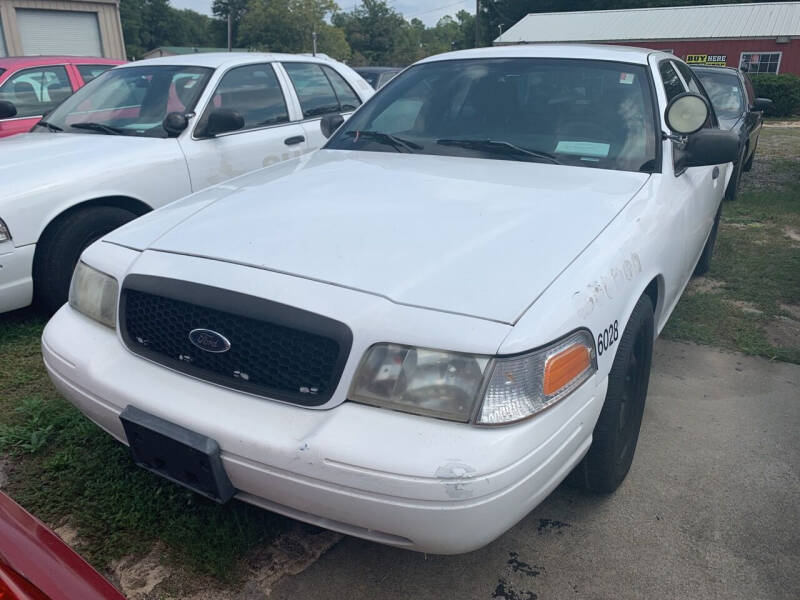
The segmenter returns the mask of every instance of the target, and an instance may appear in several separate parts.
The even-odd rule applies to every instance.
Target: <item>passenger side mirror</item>
[[[685,166],[688,167],[717,165],[736,161],[739,155],[739,136],[735,133],[717,129],[703,129],[688,137],[683,153]]]
[[[10,102],[6,101],[0,101],[0,119],[3,119],[15,117],[17,114],[17,110],[14,104]]]
[[[665,120],[668,127],[672,132],[681,135],[690,135],[700,130],[706,122],[710,114],[710,109],[708,103],[702,96],[692,93],[682,93],[673,98],[669,103],[665,111]]]
[[[755,111],[763,111],[769,107],[773,104],[772,100],[767,98],[757,98],[754,100],[753,109]]]
[[[321,130],[323,135],[328,138],[344,123],[344,117],[340,114],[330,114],[322,117],[320,124]]]
[[[188,127],[188,119],[185,114],[178,112],[171,112],[166,115],[162,123],[162,126],[167,133],[169,137],[176,137]]]
[[[243,128],[245,124],[243,116],[236,111],[228,109],[215,109],[210,113],[203,135],[211,137],[221,134],[239,130]]]

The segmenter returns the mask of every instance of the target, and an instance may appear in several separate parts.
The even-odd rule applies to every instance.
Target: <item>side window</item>
[[[77,68],[85,84],[90,82],[101,74],[113,67],[115,65],[106,65],[98,64],[96,65],[76,65]]]
[[[323,66],[324,71],[333,87],[339,102],[341,112],[350,112],[356,109],[361,103],[360,99],[343,77],[332,68],[327,66]]]
[[[9,77],[0,88],[0,100],[12,102],[17,107],[17,117],[30,117],[43,115],[51,110],[72,94],[72,89],[64,66],[49,66],[23,70]]]
[[[288,62],[283,64],[297,93],[304,118],[310,118],[340,111],[339,101],[329,80],[319,64]]]
[[[690,92],[705,96],[706,96],[701,87],[698,83],[694,74],[688,66],[681,62],[675,62],[674,64],[687,84]]]
[[[659,70],[662,79],[668,102],[678,95],[686,91],[678,75],[670,61],[665,60],[659,64]]]
[[[288,111],[284,96],[277,77],[271,64],[258,64],[239,67],[230,70],[222,78],[201,121],[201,128],[212,110],[219,108],[237,111],[244,119],[245,124],[243,130],[285,123],[289,121]]]

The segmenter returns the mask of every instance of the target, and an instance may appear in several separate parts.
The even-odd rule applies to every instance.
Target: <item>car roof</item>
[[[278,61],[289,62],[293,61],[312,62],[327,64],[336,63],[333,59],[323,55],[316,56],[299,54],[242,52],[222,52],[218,53],[197,53],[147,59],[125,64],[125,67],[149,65],[180,66],[193,66],[215,68],[240,64],[247,64]]]
[[[361,72],[370,73],[397,72],[402,71],[401,67],[372,66],[366,66],[364,67],[354,67],[354,71],[361,73]]]
[[[6,57],[0,58],[0,68],[8,69],[13,68],[49,65],[57,65],[66,63],[83,64],[110,64],[115,65],[124,64],[125,61],[95,57],[71,56],[43,56]]]
[[[612,45],[592,44],[525,44],[523,45],[507,45],[456,51],[437,55],[422,60],[417,64],[437,61],[488,58],[555,58],[588,59],[630,63],[647,64],[648,56],[659,52],[651,49]]]

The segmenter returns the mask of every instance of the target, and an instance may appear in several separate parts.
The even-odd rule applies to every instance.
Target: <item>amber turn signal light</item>
[[[574,344],[548,358],[545,364],[543,387],[543,393],[547,396],[555,394],[586,371],[591,365],[591,349],[582,344]]]

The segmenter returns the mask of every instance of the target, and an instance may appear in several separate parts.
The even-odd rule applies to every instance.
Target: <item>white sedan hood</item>
[[[119,136],[85,133],[42,133],[19,134],[0,140],[0,206],[6,201],[14,201],[18,198],[28,196],[48,188],[83,178],[88,183],[94,178],[105,179],[110,172],[116,173],[130,161],[144,164],[164,159],[162,147],[175,144],[173,140],[127,136]]]
[[[385,297],[392,302],[513,323],[536,297],[580,254],[644,184],[647,174],[511,161],[370,152],[324,151],[246,176],[218,187],[215,196],[207,205],[188,199],[166,207],[162,219],[157,212],[111,234],[105,239],[131,247],[213,258],[333,284]],[[181,211],[183,201],[196,208]],[[178,225],[175,215],[186,217]]]

